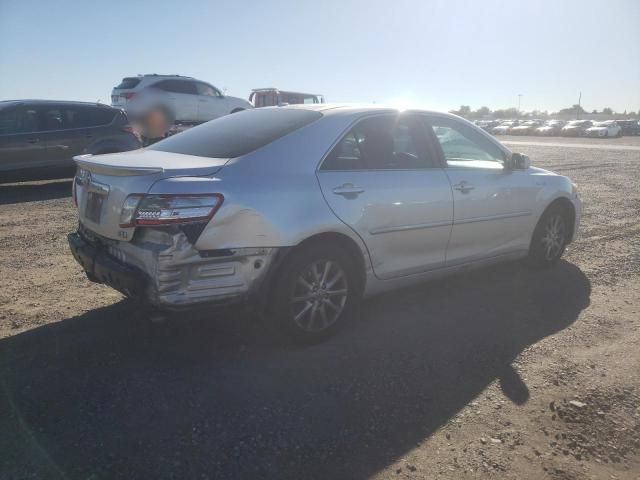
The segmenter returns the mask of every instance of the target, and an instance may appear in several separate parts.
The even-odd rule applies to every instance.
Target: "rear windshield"
[[[118,86],[114,87],[117,89],[132,89],[136,87],[140,82],[142,80],[139,78],[133,77],[129,77],[127,78],[123,78],[121,82]]]
[[[322,114],[316,111],[292,109],[285,109],[276,107],[247,110],[222,117],[193,128],[154,144],[148,150],[154,150],[213,158],[232,158],[244,155],[270,143],[320,118]]]

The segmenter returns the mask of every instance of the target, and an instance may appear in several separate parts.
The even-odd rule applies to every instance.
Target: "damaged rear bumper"
[[[155,307],[171,310],[213,303],[224,304],[246,302],[259,295],[278,252],[277,248],[252,248],[197,251],[182,232],[172,232],[144,229],[139,236],[130,242],[120,242],[97,236],[81,227],[77,232],[68,235],[69,246],[74,257],[83,268],[90,280],[108,285],[128,296],[138,298]]]

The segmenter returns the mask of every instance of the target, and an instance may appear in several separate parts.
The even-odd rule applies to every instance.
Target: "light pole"
[[[520,115],[521,101],[521,97],[524,95],[522,94],[518,94],[518,115]]]

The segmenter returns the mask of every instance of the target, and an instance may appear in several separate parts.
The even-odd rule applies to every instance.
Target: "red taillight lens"
[[[121,93],[120,96],[125,98],[125,99],[129,100],[136,96],[136,92],[128,92],[124,93]]]
[[[134,194],[126,198],[121,211],[120,222],[120,227],[147,226],[159,226],[204,221],[210,220],[223,203],[224,197],[220,194],[184,195],[144,195]]]

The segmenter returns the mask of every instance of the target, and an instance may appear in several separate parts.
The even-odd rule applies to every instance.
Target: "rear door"
[[[19,106],[0,110],[0,179],[2,171],[13,171],[46,165],[47,160],[46,143],[42,141],[37,130],[38,124],[38,112],[36,108],[28,106]]]
[[[532,215],[537,196],[543,185],[526,171],[505,169],[506,153],[481,131],[461,121],[447,117],[432,115],[423,117],[436,135],[438,147],[446,165],[446,173],[452,185],[454,208],[453,228],[447,251],[447,266],[474,261],[528,248],[532,227]]]
[[[425,132],[416,116],[411,114],[389,114],[367,117],[357,122],[337,144],[323,162],[317,174],[323,194],[333,212],[362,238],[369,251],[376,276],[385,279],[418,273],[443,266],[445,261],[445,251],[450,234],[453,215],[452,191],[445,172],[427,151]]]
[[[175,115],[175,120],[179,122],[198,122],[198,94],[195,82],[188,80],[169,79],[162,80],[152,85],[152,87],[164,91],[166,96],[165,102],[172,107]]]

